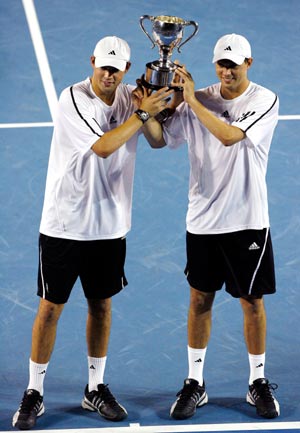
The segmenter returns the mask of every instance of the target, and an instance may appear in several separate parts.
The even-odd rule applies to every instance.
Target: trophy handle
[[[142,16],[141,16],[139,21],[140,23],[140,27],[141,27],[143,31],[147,36],[150,40],[152,44],[152,50],[155,46],[155,42],[151,37],[145,28],[143,23],[144,19],[150,19],[148,20],[152,21],[156,18],[155,17],[148,15],[144,15]]]
[[[179,53],[181,52],[180,48],[190,40],[198,31],[198,27],[199,27],[197,22],[193,21],[185,21],[184,25],[187,26],[192,25],[194,28],[194,30],[192,34],[177,47],[177,49]]]

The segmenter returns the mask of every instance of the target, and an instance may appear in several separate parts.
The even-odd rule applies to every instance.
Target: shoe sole
[[[100,410],[92,404],[85,398],[82,401],[81,405],[83,409],[95,412],[97,412],[103,417],[111,421],[119,421],[123,420],[128,417],[126,416],[128,415],[126,409],[118,403],[125,413],[116,417],[109,417],[106,415],[100,412]]]
[[[246,402],[253,406],[255,406],[257,410],[257,414],[262,417],[270,419],[278,417],[280,414],[280,407],[278,402],[273,396],[275,408],[276,410],[276,414],[269,415],[261,412],[259,412],[259,410],[256,406],[255,402],[250,393],[248,392],[246,396]]]
[[[26,423],[26,421],[21,421],[23,420],[18,421],[19,411],[18,411],[14,414],[12,422],[12,426],[17,428],[21,430],[28,430],[34,427],[36,423],[36,420],[34,420],[34,422],[30,424]],[[45,411],[45,407],[43,403],[42,405],[38,413],[37,412],[37,417],[39,417],[43,415]]]
[[[198,408],[208,403],[208,396],[206,392],[205,392],[200,401],[197,403],[195,411],[190,415],[188,416],[182,416],[174,415],[172,412],[174,409],[177,402],[177,400],[174,402],[170,410],[170,416],[174,419],[180,420],[187,419],[191,417],[195,414],[197,408]]]

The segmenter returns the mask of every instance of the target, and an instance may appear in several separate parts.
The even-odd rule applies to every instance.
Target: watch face
[[[144,121],[148,120],[149,116],[150,115],[146,112],[141,112],[140,114],[142,118]]]
[[[137,110],[136,113],[143,122],[146,122],[149,118],[150,117],[149,113],[142,110]]]

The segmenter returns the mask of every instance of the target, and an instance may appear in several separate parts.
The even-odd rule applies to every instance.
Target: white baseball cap
[[[115,36],[108,36],[98,41],[94,50],[95,62],[95,67],[100,67],[109,66],[114,67],[121,71],[125,71],[127,62],[130,60],[130,48],[127,42],[124,40]]]
[[[215,63],[220,60],[225,59],[230,60],[238,65],[240,65],[244,62],[245,58],[251,58],[251,48],[250,44],[246,38],[242,36],[233,33],[225,35],[218,40],[216,44],[214,49],[214,53],[212,63]]]

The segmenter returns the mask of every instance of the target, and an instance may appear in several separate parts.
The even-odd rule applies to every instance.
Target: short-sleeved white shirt
[[[174,114],[164,125],[164,137],[169,147],[174,148],[184,143],[188,143],[190,165],[189,202],[186,222],[188,231],[195,234],[214,234],[231,232],[248,229],[261,229],[269,226],[269,221],[266,178],[268,155],[273,133],[278,120],[279,101],[276,95],[270,90],[251,82],[243,94],[233,100],[225,100],[220,93],[220,82],[207,88],[196,91],[196,98],[216,116],[227,123],[238,127],[246,133],[246,138],[231,146],[226,147],[204,127],[190,107],[184,102],[179,106]]]
[[[131,214],[133,182],[138,132],[115,152],[105,159],[98,156],[91,150],[92,145],[106,132],[120,125],[131,116],[134,111],[134,107],[131,100],[131,94],[133,87],[122,83],[118,86],[115,99],[112,106],[107,105],[94,93],[89,78],[66,89],[60,95],[55,121],[50,153],[43,210],[40,227],[40,232],[46,235],[61,238],[80,240],[93,240],[123,237],[131,229]]]

